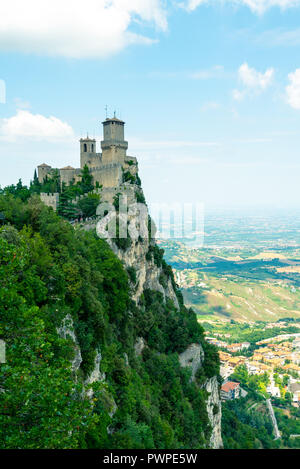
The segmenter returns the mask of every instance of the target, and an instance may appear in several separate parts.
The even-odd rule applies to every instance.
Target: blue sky
[[[203,0],[177,1],[143,0],[86,0],[62,1],[12,0],[4,4],[0,19],[0,186],[15,183],[20,176],[26,184],[32,178],[34,167],[43,162],[60,167],[70,164],[77,167],[79,163],[79,138],[87,132],[101,140],[101,122],[105,117],[105,106],[126,121],[126,137],[129,142],[129,154],[138,156],[143,186],[149,202],[203,202],[207,206],[224,205],[228,206],[243,205],[298,206],[300,198],[300,0]]]

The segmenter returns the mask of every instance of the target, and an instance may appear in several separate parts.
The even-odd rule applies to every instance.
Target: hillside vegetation
[[[201,388],[204,379],[218,374],[218,357],[215,349],[204,341],[203,332],[193,311],[181,304],[179,312],[169,300],[165,305],[159,292],[145,291],[138,306],[132,301],[129,274],[107,244],[93,233],[77,228],[45,206],[31,190],[21,185],[21,190],[3,190],[0,196],[0,212],[3,216],[0,228],[0,336],[6,343],[6,363],[0,365],[0,448],[202,448],[208,445],[211,430],[206,409],[207,392]],[[177,355],[193,342],[201,343],[206,355],[202,370],[195,382],[191,382],[189,369],[180,367]],[[71,318],[78,343],[76,347],[70,337],[62,338],[59,329],[65,317]],[[88,385],[88,379],[94,370],[97,356],[103,378]],[[147,344],[139,355],[135,350],[135,344],[141,336]],[[74,369],[74,361],[79,347],[82,361],[78,370]]]

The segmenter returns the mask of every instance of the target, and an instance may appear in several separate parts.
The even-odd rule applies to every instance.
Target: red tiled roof
[[[227,392],[231,391],[235,389],[239,386],[240,383],[238,383],[229,381],[225,383],[224,383],[221,388],[221,390]]]

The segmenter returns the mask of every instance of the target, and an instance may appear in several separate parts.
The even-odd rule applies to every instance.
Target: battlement
[[[100,170],[112,168],[119,167],[120,165],[120,163],[118,162],[111,162],[113,163],[109,163],[98,165],[100,166],[90,168],[90,172],[100,171]]]
[[[57,193],[49,194],[45,193],[41,193],[40,196],[41,199],[45,204],[46,205],[53,208],[54,211],[56,211],[58,206],[59,200],[59,194]]]

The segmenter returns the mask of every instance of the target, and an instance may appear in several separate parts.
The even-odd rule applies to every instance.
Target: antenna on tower
[[[106,115],[106,119],[108,116],[107,111],[108,113],[108,108],[106,104],[105,109]]]
[[[116,110],[114,110],[114,118],[116,118]]]

